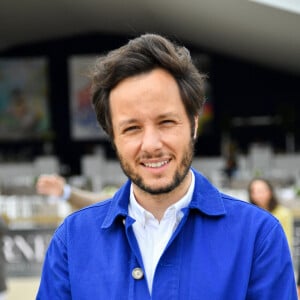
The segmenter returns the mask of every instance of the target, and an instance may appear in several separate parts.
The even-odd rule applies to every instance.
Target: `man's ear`
[[[197,115],[195,118],[194,128],[195,126],[194,131],[194,137],[192,138],[196,139],[197,138],[198,126],[199,117]]]

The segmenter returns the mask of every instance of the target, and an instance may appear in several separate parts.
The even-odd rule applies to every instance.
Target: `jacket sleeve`
[[[51,241],[46,254],[42,272],[41,280],[36,299],[39,300],[67,300],[72,299],[71,295],[68,268],[68,259],[66,247],[58,232],[63,229],[60,227],[56,232],[53,237]]]
[[[298,300],[297,296],[295,279],[293,266],[288,244],[283,230],[280,224],[278,223],[272,227],[266,235],[257,240],[257,245],[255,249],[254,257],[248,291],[246,299],[252,300],[261,299],[285,299]]]

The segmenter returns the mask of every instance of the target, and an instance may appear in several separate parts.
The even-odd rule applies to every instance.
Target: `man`
[[[81,299],[160,299],[297,299],[293,267],[285,235],[278,221],[268,213],[259,208],[221,193],[199,173],[191,168],[197,129],[197,120],[203,104],[203,76],[196,70],[186,49],[173,44],[159,35],[147,34],[132,40],[126,45],[99,59],[95,67],[93,79],[92,98],[99,123],[109,135],[119,158],[122,169],[129,179],[111,199],[85,208],[69,216],[54,234],[46,256],[37,299]]]

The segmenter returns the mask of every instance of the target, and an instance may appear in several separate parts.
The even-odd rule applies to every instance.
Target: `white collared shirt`
[[[144,265],[149,290],[151,294],[154,274],[157,264],[172,234],[177,227],[183,216],[181,209],[188,206],[192,198],[192,193],[193,195],[195,181],[193,172],[191,172],[192,178],[190,186],[186,194],[177,202],[169,207],[165,212],[163,217],[160,222],[148,211],[143,208],[136,200],[134,195],[132,186],[131,186],[129,207],[128,210],[129,216],[136,220],[133,224],[133,230],[137,240],[141,253]]]

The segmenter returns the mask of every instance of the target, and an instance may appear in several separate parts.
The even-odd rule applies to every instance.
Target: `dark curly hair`
[[[98,58],[91,72],[92,84],[91,90],[92,101],[99,124],[109,136],[112,140],[114,135],[113,131],[110,111],[109,98],[111,90],[121,81],[129,77],[149,72],[156,68],[162,68],[168,71],[175,79],[179,87],[181,97],[191,124],[192,132],[194,136],[195,117],[200,114],[204,101],[204,80],[206,76],[198,71],[192,61],[189,51],[184,47],[178,46],[162,36],[155,34],[145,34],[131,40],[125,45],[115,50],[110,51],[107,55]]]

